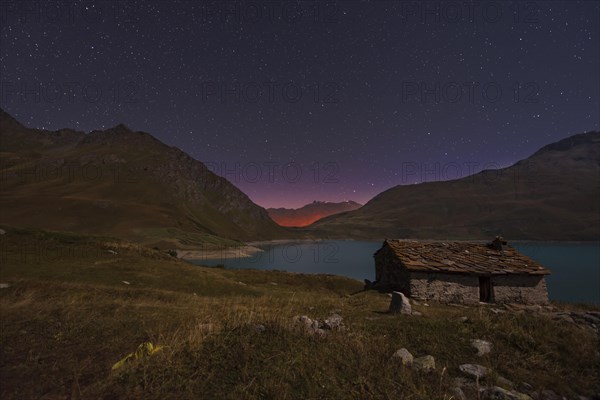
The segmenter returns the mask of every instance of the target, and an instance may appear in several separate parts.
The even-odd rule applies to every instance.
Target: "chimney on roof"
[[[504,240],[503,237],[500,236],[496,236],[494,240],[487,246],[495,250],[502,251],[507,244],[507,241]]]

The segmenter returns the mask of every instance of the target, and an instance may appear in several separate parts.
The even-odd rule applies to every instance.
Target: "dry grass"
[[[271,398],[275,399],[372,398],[449,399],[454,377],[460,376],[457,366],[468,361],[483,364],[516,383],[526,381],[538,389],[549,388],[567,396],[600,392],[600,343],[596,334],[573,325],[559,323],[541,315],[508,313],[495,315],[487,308],[436,305],[416,307],[424,317],[385,315],[389,299],[385,294],[366,292],[350,295],[360,289],[362,283],[340,277],[293,274],[270,271],[237,271],[193,266],[154,251],[96,238],[9,232],[1,237],[2,255],[0,282],[12,285],[0,291],[1,328],[0,333],[0,397],[4,399],[48,398],[163,399],[233,398],[238,399]],[[320,338],[306,333],[293,319],[300,314],[324,320],[334,310],[344,317],[346,329]],[[406,347],[416,356],[430,354],[436,357],[437,371],[431,374],[421,374],[394,363],[390,357],[400,347]],[[157,355],[130,363],[116,372],[110,366],[146,340],[165,346]],[[491,357],[477,358],[468,341],[473,338],[491,340],[495,347]],[[45,251],[23,258],[18,249],[52,249],[61,256],[44,257]],[[106,252],[107,245],[118,248],[117,256]],[[468,316],[469,322],[461,322],[461,316]],[[257,330],[256,325],[264,325],[264,331]]]

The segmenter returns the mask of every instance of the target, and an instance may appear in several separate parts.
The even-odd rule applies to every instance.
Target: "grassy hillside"
[[[360,209],[324,218],[308,228],[314,235],[330,237],[381,238],[385,237],[406,238],[451,238],[458,239],[489,238],[499,234],[511,239],[558,240],[597,240],[600,233],[600,132],[590,132],[573,136],[545,147],[530,157],[504,169],[486,171],[457,180],[394,187],[378,195]]]
[[[122,125],[103,131],[95,131],[88,134],[69,130],[51,132],[26,128],[0,109],[0,175],[2,186],[0,194],[0,223],[37,228],[114,236],[162,248],[197,248],[226,245],[242,240],[259,240],[288,237],[290,233],[272,221],[265,210],[255,204],[243,193],[225,179],[214,174],[203,164],[178,149],[165,145],[147,133],[133,131]]]
[[[546,313],[495,311],[488,306],[470,308],[435,304],[413,306],[423,316],[387,315],[388,295],[371,291],[361,292],[362,283],[340,277],[296,274],[268,271],[237,271],[193,266],[152,249],[110,238],[4,228],[8,232],[0,236],[0,283],[5,284],[0,290],[0,398],[5,399],[44,398],[160,399],[269,398],[275,399],[372,398],[450,399],[463,363],[474,362],[493,369],[493,373],[478,385],[508,385],[502,378],[531,385],[530,393],[550,389],[570,398],[600,392],[600,337],[591,329],[551,318]],[[303,315],[323,320],[334,312],[342,316],[345,329],[335,329],[322,336],[308,333],[296,317]],[[437,369],[429,374],[405,367],[390,356],[403,346],[416,356],[434,355]],[[114,371],[110,367],[147,340],[164,347],[154,355],[135,360]],[[493,353],[479,358],[468,342],[476,338],[493,342]],[[466,377],[462,388],[469,399],[477,398],[477,385]],[[561,309],[582,307],[555,305]]]

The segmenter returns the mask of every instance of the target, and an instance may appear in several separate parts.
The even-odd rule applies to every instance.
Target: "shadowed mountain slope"
[[[123,125],[102,131],[94,131],[87,134],[67,129],[52,132],[26,128],[4,111],[0,110],[0,144],[2,188],[0,194],[0,222],[9,225],[115,236],[153,245],[180,248],[229,244],[234,240],[253,240],[285,237],[290,234],[271,220],[265,210],[252,202],[247,196],[228,181],[212,173],[206,166],[175,147],[169,147],[147,133],[134,131]]]
[[[488,170],[460,179],[394,187],[378,195],[358,210],[339,214],[322,219],[308,228],[311,234],[328,237],[379,238],[385,237],[402,238],[489,238],[494,235],[500,234],[509,239],[560,240],[599,240],[600,233],[600,132],[590,132],[572,136],[544,147],[528,158],[506,168],[495,170]]]

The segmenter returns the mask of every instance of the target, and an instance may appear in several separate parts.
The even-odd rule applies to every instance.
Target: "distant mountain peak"
[[[310,203],[298,209],[275,208],[271,208],[267,210],[271,218],[280,225],[285,226],[300,227],[309,225],[322,218],[332,215],[357,209],[362,205],[353,201],[332,202],[315,200]]]
[[[119,124],[108,130],[117,131],[122,131],[133,132],[133,130],[123,123],[119,123]]]
[[[543,147],[532,155],[535,156],[546,153],[552,151],[556,151],[561,152],[568,151],[577,146],[585,145],[589,145],[600,142],[600,132],[596,131],[590,131],[584,133],[573,135],[563,139],[556,142],[551,143]]]

